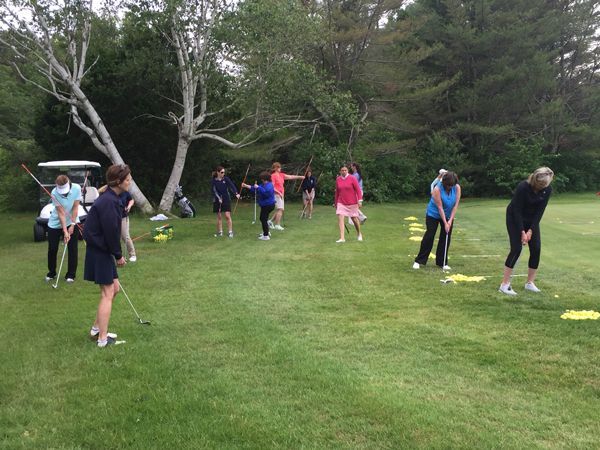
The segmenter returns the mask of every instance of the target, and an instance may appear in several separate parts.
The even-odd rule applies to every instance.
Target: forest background
[[[441,167],[457,171],[466,196],[504,196],[536,166],[549,165],[556,173],[554,187],[560,191],[594,190],[600,188],[600,7],[596,0],[416,0],[410,3],[399,0],[246,0],[234,2],[219,0],[135,0],[111,9],[111,3],[95,9],[88,1],[0,2],[0,210],[33,210],[39,205],[37,188],[19,166],[23,162],[34,168],[40,160],[85,159],[111,164],[109,159],[94,142],[94,121],[73,109],[75,94],[54,72],[44,73],[45,52],[25,44],[44,34],[41,27],[26,28],[12,12],[29,4],[33,19],[46,17],[46,35],[57,58],[74,67],[68,56],[80,57],[81,40],[90,32],[80,87],[102,121],[123,161],[131,166],[137,184],[154,209],[169,210],[174,186],[182,183],[189,198],[208,202],[211,170],[222,163],[238,183],[251,163],[250,179],[279,160],[287,173],[302,173],[309,160],[321,182],[320,200],[330,202],[334,177],[342,163],[361,162],[367,199],[382,202],[426,195],[432,178]]]

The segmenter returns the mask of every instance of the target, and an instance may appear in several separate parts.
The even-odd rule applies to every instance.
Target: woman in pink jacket
[[[340,233],[340,238],[335,242],[340,243],[345,243],[345,234],[344,217],[350,217],[356,229],[359,241],[363,240],[360,228],[359,215],[359,208],[362,204],[362,191],[355,177],[349,175],[347,166],[341,166],[340,173],[336,180],[335,201],[334,205],[338,216],[338,222]]]

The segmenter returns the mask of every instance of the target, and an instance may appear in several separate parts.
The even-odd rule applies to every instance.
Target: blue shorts
[[[118,278],[115,259],[113,255],[103,251],[90,245],[86,246],[86,252],[84,270],[84,280],[91,281],[101,285],[108,285],[113,284],[114,279]]]

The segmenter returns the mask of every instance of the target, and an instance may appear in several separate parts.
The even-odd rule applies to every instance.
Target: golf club
[[[127,294],[123,288],[122,284],[121,283],[119,279],[118,282],[121,290],[125,296],[130,305],[134,312],[140,324],[145,325],[151,325],[151,322],[142,320],[138,313]]]
[[[442,267],[442,270],[444,270],[444,268],[447,264],[447,256],[448,238],[448,233],[446,233],[445,242],[444,259]]]
[[[257,192],[255,189],[254,194],[254,218],[252,222],[252,224],[254,224],[256,223],[257,207]],[[257,184],[256,180],[255,183],[256,184]]]
[[[60,277],[61,272],[65,256],[67,248],[67,246],[68,245],[64,244],[64,248],[58,273],[56,277],[56,282],[51,286],[55,289],[57,288]]]

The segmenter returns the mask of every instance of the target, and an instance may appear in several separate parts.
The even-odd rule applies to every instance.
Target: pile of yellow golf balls
[[[561,315],[561,319],[570,320],[596,320],[600,318],[600,313],[592,310],[584,310],[580,311],[570,310],[566,310],[566,312]]]

